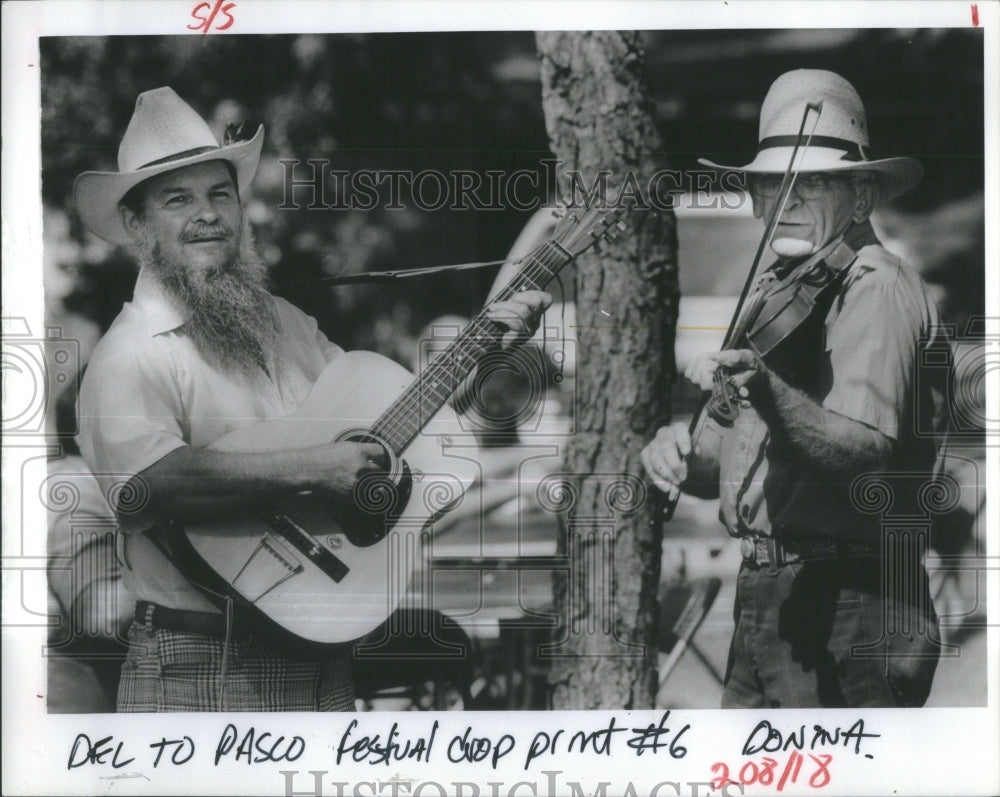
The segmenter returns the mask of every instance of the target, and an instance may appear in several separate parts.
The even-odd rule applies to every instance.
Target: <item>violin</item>
[[[783,278],[772,275],[772,285],[759,288],[757,297],[745,311],[724,348],[750,348],[771,368],[780,372],[790,380],[791,365],[801,363],[786,363],[787,357],[781,357],[782,346],[809,322],[815,319],[821,310],[828,309],[830,301],[843,281],[848,266],[854,261],[858,249],[877,240],[868,224],[856,224],[817,253],[786,268]],[[738,399],[733,382],[721,368],[716,371],[713,389],[706,402],[705,411],[723,427],[731,426],[738,412]],[[794,358],[797,350],[788,353]]]
[[[790,158],[777,194],[778,199],[772,208],[721,349],[751,348],[771,367],[785,342],[815,316],[818,304],[833,292],[833,286],[838,285],[855,255],[856,248],[863,233],[871,231],[863,225],[856,225],[841,239],[829,244],[817,253],[795,262],[782,278],[771,272],[771,285],[759,286],[751,305],[746,305],[763,253],[771,241],[792,189],[797,172],[794,168],[801,147],[803,157],[815,133],[824,103],[820,100],[806,105]],[[702,395],[689,427],[693,451],[706,421],[706,414],[725,427],[732,426],[738,414],[739,400],[735,384],[722,367],[715,371],[713,390]],[[659,494],[660,505],[651,522],[668,521],[673,517],[679,497],[679,492],[673,496]],[[810,112],[816,115],[807,137],[805,130]],[[802,241],[802,251],[794,254],[806,255],[810,247]]]

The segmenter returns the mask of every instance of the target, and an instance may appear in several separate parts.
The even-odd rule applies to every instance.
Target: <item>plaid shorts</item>
[[[325,661],[296,660],[283,655],[266,643],[252,638],[230,641],[224,679],[222,670],[224,641],[209,636],[158,629],[134,622],[129,631],[129,650],[123,665],[117,700],[118,712],[221,711],[353,711],[355,707],[350,654],[340,653]]]

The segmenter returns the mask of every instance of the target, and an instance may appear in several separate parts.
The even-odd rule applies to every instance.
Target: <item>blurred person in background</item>
[[[123,587],[115,549],[117,523],[99,484],[88,468],[75,441],[77,392],[75,381],[65,388],[54,403],[55,417],[50,429],[54,429],[59,444],[58,455],[49,460],[45,502],[48,512],[47,577],[50,612],[60,620],[50,628],[47,655],[47,709],[53,713],[97,713],[114,711],[121,664],[125,654],[124,638],[131,620],[132,606]]]
[[[78,379],[100,337],[100,327],[90,318],[73,308],[73,298],[80,286],[81,247],[70,236],[70,221],[66,213],[46,204],[43,210],[45,245],[43,249],[47,364],[50,377],[49,388],[56,398],[47,404],[46,426],[53,453],[47,461],[48,478],[44,490],[44,503],[47,509],[47,579],[50,614],[58,620],[50,625],[47,653],[47,709],[53,713],[96,713],[114,711],[121,663],[125,655],[124,637],[131,619],[131,605],[123,588],[115,551],[116,521],[99,484],[82,458],[76,440],[77,429]],[[58,377],[69,377],[64,384]]]

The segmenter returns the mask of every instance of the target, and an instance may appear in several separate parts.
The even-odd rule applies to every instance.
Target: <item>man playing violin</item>
[[[739,538],[743,562],[738,576],[734,631],[725,681],[723,707],[921,706],[927,697],[938,656],[936,622],[919,553],[890,542],[864,485],[885,485],[896,513],[916,503],[919,488],[931,477],[936,455],[936,436],[918,433],[927,417],[940,430],[943,414],[943,388],[918,375],[922,347],[930,345],[939,324],[936,308],[916,272],[881,246],[868,219],[877,203],[905,192],[919,181],[923,169],[910,158],[869,159],[865,111],[854,88],[838,74],[798,69],[775,80],[761,108],[759,150],[751,164],[741,167],[708,166],[745,173],[756,217],[767,222],[766,240],[778,259],[754,281],[724,350],[694,358],[685,376],[713,397],[697,423],[664,426],[642,452],[642,461],[653,483],[675,501],[678,491],[720,499],[720,518],[732,536]]]
[[[84,224],[103,239],[133,248],[140,266],[134,295],[95,350],[81,392],[81,450],[98,479],[128,480],[126,488],[117,492],[124,586],[138,599],[118,695],[118,711],[297,710],[354,710],[351,664],[347,654],[300,650],[233,622],[232,603],[222,604],[182,575],[160,533],[162,524],[220,510],[235,503],[311,490],[350,500],[359,478],[385,467],[385,452],[380,445],[361,442],[319,442],[309,448],[253,453],[211,451],[206,446],[233,430],[266,418],[285,417],[299,406],[324,367],[343,352],[318,330],[316,321],[266,290],[266,268],[255,252],[241,201],[256,172],[263,141],[263,127],[248,141],[219,144],[205,121],[169,87],[141,93],[119,150],[119,171],[80,174],[75,185],[76,205]],[[502,346],[530,337],[551,300],[547,293],[527,290],[508,301],[492,303],[487,314],[503,328]]]

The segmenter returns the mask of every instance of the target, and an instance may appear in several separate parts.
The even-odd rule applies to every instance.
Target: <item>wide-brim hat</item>
[[[264,138],[263,126],[259,126],[252,139],[221,146],[205,121],[168,86],[141,93],[137,99],[133,114],[119,147],[117,172],[92,171],[79,174],[74,184],[74,200],[79,215],[85,226],[101,238],[117,244],[129,244],[131,239],[121,219],[119,204],[125,195],[139,183],[166,172],[213,160],[227,161],[234,167],[241,195],[249,187],[256,173]]]
[[[815,109],[808,115],[794,169],[801,172],[852,170],[870,172],[878,179],[881,200],[890,199],[904,193],[920,181],[924,170],[918,161],[905,156],[870,160],[866,113],[858,93],[848,81],[835,73],[822,70],[801,69],[782,74],[771,86],[761,107],[757,154],[751,162],[742,166],[726,166],[702,158],[698,162],[716,169],[749,173],[784,173],[788,167],[807,106],[822,103],[817,122]]]

